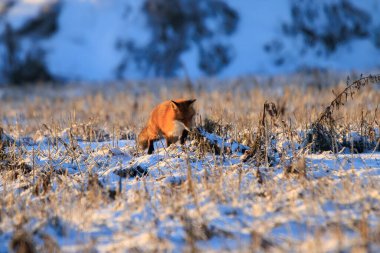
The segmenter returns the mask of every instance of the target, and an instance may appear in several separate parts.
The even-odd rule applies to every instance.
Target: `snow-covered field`
[[[38,246],[49,250],[47,238],[55,242],[63,252],[73,252],[92,248],[105,252],[132,250],[147,251],[180,251],[194,248],[207,251],[250,251],[256,249],[275,251],[304,251],[310,249],[325,251],[345,250],[358,247],[374,252],[379,250],[380,198],[380,153],[356,154],[323,154],[306,156],[306,177],[287,176],[281,166],[271,168],[257,167],[240,161],[238,152],[223,156],[206,155],[199,159],[196,149],[189,143],[184,148],[178,145],[167,148],[162,147],[153,155],[136,154],[134,141],[102,142],[78,142],[78,157],[74,159],[63,145],[52,146],[46,139],[26,146],[25,161],[30,165],[34,164],[34,170],[26,175],[20,175],[13,181],[8,181],[12,172],[2,173],[1,188],[3,210],[1,223],[0,246],[1,252],[6,252],[15,228],[20,226],[31,235]],[[51,177],[46,186],[41,176]],[[19,203],[11,209],[6,208],[12,203]]]
[[[327,151],[313,152],[304,145],[305,133],[313,120],[332,99],[331,89],[339,90],[341,86],[316,89],[290,85],[273,89],[265,82],[260,87],[244,85],[258,80],[231,80],[234,90],[207,89],[207,85],[194,89],[191,96],[197,98],[197,120],[201,137],[193,136],[182,146],[178,144],[167,147],[161,142],[157,142],[155,151],[151,156],[136,148],[135,136],[144,124],[150,110],[157,101],[189,94],[181,83],[152,93],[147,83],[128,84],[129,88],[102,87],[90,89],[86,86],[55,88],[45,87],[18,91],[14,89],[2,90],[2,142],[0,172],[0,253],[26,246],[41,252],[132,252],[176,252],[189,251],[226,252],[230,251],[247,252],[261,251],[280,252],[332,252],[341,251],[376,252],[380,250],[380,162],[379,143],[380,137],[377,107],[380,101],[378,88],[367,86],[335,114],[340,137],[349,141],[337,154]],[[251,140],[258,136],[263,103],[267,100],[275,101],[282,114],[276,118],[270,118],[265,126],[265,149],[268,155],[268,161],[257,158],[245,160],[248,151],[256,145]],[[206,143],[214,143],[221,152],[214,152]],[[364,147],[364,153],[358,153],[360,147]]]

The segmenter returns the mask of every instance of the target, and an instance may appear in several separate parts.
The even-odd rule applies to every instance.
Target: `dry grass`
[[[167,88],[148,83],[110,84],[106,87],[47,87],[23,90],[6,88],[0,102],[2,125],[0,137],[12,136],[15,142],[0,141],[0,177],[1,181],[0,202],[0,236],[7,234],[12,238],[7,246],[17,252],[59,252],[59,240],[80,232],[100,229],[104,226],[113,231],[111,245],[105,245],[97,234],[70,243],[76,246],[75,251],[90,251],[96,249],[105,251],[160,252],[181,250],[195,252],[201,250],[228,251],[238,249],[242,252],[263,251],[280,252],[292,250],[300,251],[311,250],[316,252],[356,250],[361,251],[372,251],[380,248],[380,209],[380,181],[376,178],[361,178],[353,171],[339,172],[340,181],[332,180],[329,176],[312,179],[313,165],[308,162],[306,153],[312,151],[306,143],[302,151],[301,146],[313,122],[318,122],[325,107],[337,97],[330,90],[344,90],[347,83],[330,81],[332,86],[320,88],[290,82],[277,86],[275,80],[258,81],[253,79],[232,80],[215,89],[199,80],[192,88],[185,83],[172,81]],[[92,151],[79,146],[78,141],[110,141],[113,145],[104,149],[107,159],[120,155],[119,140],[134,139],[154,105],[163,100],[176,97],[197,97],[197,124],[220,136],[231,138],[250,147],[251,151],[246,154],[245,165],[224,166],[222,161],[234,155],[223,149],[210,153],[215,148],[197,135],[186,152],[185,179],[168,183],[162,178],[150,178],[142,167],[120,168],[118,187],[110,189],[106,182],[100,180],[95,168],[107,169],[107,161],[91,159]],[[347,147],[352,151],[378,150],[379,106],[380,97],[379,86],[370,85],[356,91],[355,98],[329,115],[334,119],[334,129],[335,142]],[[276,239],[272,231],[284,230],[291,234],[292,226],[307,226],[308,235],[299,240]],[[38,146],[28,151],[16,142],[36,142],[45,138],[47,148]],[[24,154],[30,152],[46,159],[45,168],[35,161],[24,161]],[[277,150],[271,142],[281,137],[289,142],[288,150]],[[183,233],[183,242],[169,231],[178,225],[164,226],[177,223]],[[203,171],[195,173],[189,163],[202,161]],[[214,248],[204,242],[223,238],[224,243]],[[348,134],[357,131],[365,143],[357,143]],[[69,161],[75,168],[77,173],[70,173],[62,164]],[[231,224],[220,225],[212,217],[229,220]],[[137,157],[142,154],[132,148],[128,155]],[[170,168],[174,171],[182,168]]]
[[[122,85],[118,84],[108,84],[106,89],[99,87],[90,87],[85,89],[74,85],[62,88],[56,87],[38,88],[29,90],[5,89],[3,93],[3,98],[0,102],[2,126],[7,133],[22,136],[37,136],[46,134],[46,130],[41,125],[46,124],[55,131],[70,127],[85,139],[95,139],[108,134],[119,138],[127,137],[131,130],[135,132],[141,129],[154,105],[163,100],[175,97],[197,97],[196,105],[199,113],[198,122],[209,118],[222,125],[229,125],[233,126],[230,132],[235,135],[242,130],[253,130],[257,128],[260,121],[263,104],[267,101],[273,101],[279,109],[281,119],[292,128],[304,128],[317,120],[323,110],[334,98],[331,88],[336,91],[343,90],[347,85],[343,82],[337,83],[333,86],[323,89],[303,85],[283,84],[279,87],[262,82],[260,87],[255,86],[256,79],[252,79],[251,83],[237,80],[227,84],[222,88],[211,90],[208,83],[196,83],[191,91],[186,90],[185,84],[180,82],[172,84],[173,88],[163,88],[157,89],[156,84],[142,83],[138,89],[135,83]],[[375,126],[379,123],[377,119],[380,113],[376,109],[379,99],[378,89],[373,85],[369,85],[364,89],[356,91],[355,100],[349,102],[338,111],[333,113],[339,124],[346,126],[359,126],[363,123],[362,114],[366,115],[365,119],[370,121]]]

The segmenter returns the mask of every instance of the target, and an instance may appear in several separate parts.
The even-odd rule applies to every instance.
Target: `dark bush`
[[[326,1],[314,0],[310,1],[300,0],[291,0],[291,22],[284,24],[283,29],[286,35],[293,36],[301,36],[308,47],[314,47],[321,44],[328,54],[329,53],[335,51],[338,46],[348,42],[356,38],[361,38],[369,36],[370,30],[371,16],[363,10],[346,0],[334,1]]]
[[[131,60],[135,63],[138,68],[148,73],[152,73],[158,76],[174,76],[177,72],[184,65],[181,61],[181,57],[183,53],[193,48],[197,50],[199,58],[198,66],[205,73],[209,75],[215,74],[219,72],[230,63],[232,59],[231,46],[222,41],[223,38],[229,36],[235,32],[239,20],[238,13],[223,0],[203,1],[181,0],[146,0],[143,6],[143,12],[145,15],[151,39],[146,45],[138,45],[132,40],[125,40],[119,41],[118,46],[120,49],[125,50],[126,55],[120,64],[117,71],[120,76],[127,67]]]
[[[20,85],[36,82],[45,82],[54,80],[54,76],[50,72],[45,62],[46,50],[39,46],[39,40],[52,36],[58,29],[58,18],[61,8],[59,1],[54,3],[45,5],[37,16],[27,21],[18,29],[13,28],[10,24],[0,19],[0,23],[3,27],[3,32],[0,36],[0,46],[3,46],[4,52],[0,59],[2,62],[3,69],[1,70],[2,80],[8,83]],[[10,10],[13,5],[11,0],[1,11],[4,17],[9,9]],[[31,46],[28,49],[24,50],[20,46],[23,41],[28,41]]]

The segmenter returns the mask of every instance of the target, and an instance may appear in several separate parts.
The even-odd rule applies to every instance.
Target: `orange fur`
[[[153,153],[153,142],[163,136],[166,140],[167,145],[174,143],[180,139],[182,144],[183,144],[187,135],[193,124],[193,119],[195,112],[193,105],[195,99],[188,100],[182,99],[175,100],[166,101],[156,106],[153,110],[151,114],[146,127],[144,127],[138,137],[139,146],[144,149],[148,148],[148,154]]]

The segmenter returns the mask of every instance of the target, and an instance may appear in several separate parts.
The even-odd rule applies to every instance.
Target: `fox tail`
[[[147,127],[144,127],[138,136],[138,147],[144,150],[148,147],[148,138],[149,140],[148,136]]]

